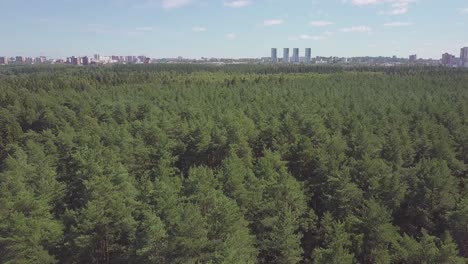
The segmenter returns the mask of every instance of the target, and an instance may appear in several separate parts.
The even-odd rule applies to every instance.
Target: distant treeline
[[[152,64],[93,67],[51,66],[0,66],[0,263],[359,263],[468,263],[468,71],[433,67],[354,67],[289,65],[235,65]]]
[[[207,64],[192,64],[170,63],[157,63],[159,64],[121,65],[79,66],[59,65],[12,65],[0,67],[0,75],[34,74],[35,73],[56,73],[63,74],[64,72],[71,71],[75,73],[88,72],[86,73],[107,72],[131,73],[140,72],[174,71],[181,73],[204,72],[204,71],[213,72],[240,73],[264,74],[285,73],[337,73],[350,71],[361,72],[376,72],[404,74],[425,73],[430,72],[440,74],[459,72],[466,72],[467,70],[463,68],[457,68],[443,67],[406,65],[398,66],[381,66],[359,65],[349,64],[351,65],[335,65],[331,64],[317,65],[313,65],[301,64],[297,65],[285,64],[227,64],[223,65]]]

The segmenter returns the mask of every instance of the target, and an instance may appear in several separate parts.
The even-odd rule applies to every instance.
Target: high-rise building
[[[138,60],[140,63],[144,63],[145,62],[147,57],[143,55],[139,55],[141,56],[138,56]]]
[[[461,47],[460,58],[460,66],[463,67],[468,67],[468,47],[463,47],[462,49]]]
[[[441,61],[442,65],[447,66],[453,66],[455,63],[455,56],[451,54],[447,53],[444,53],[442,56],[442,57]]]
[[[414,55],[410,55],[409,58],[409,62],[413,63],[417,61],[417,56],[415,53]]]
[[[85,57],[82,57],[82,65],[87,66],[85,65],[89,65],[89,58],[87,56],[83,56]]]
[[[305,61],[306,63],[310,63],[311,61],[311,48],[306,48],[305,51]]]
[[[99,56],[99,60],[98,62],[102,64],[107,64],[111,62],[111,57],[109,56]]]
[[[24,63],[24,58],[21,56],[16,56],[15,61],[17,64],[21,64]]]
[[[293,63],[299,63],[299,48],[294,48],[293,51]]]
[[[94,61],[96,62],[100,62],[101,59],[99,54],[95,54],[94,57]]]
[[[131,64],[135,62],[135,60],[134,56],[126,56],[126,62],[127,64]]]
[[[289,63],[289,48],[284,48],[283,51],[283,63]]]
[[[4,64],[3,65],[9,64],[8,63],[8,58],[6,57],[0,57],[0,65]]]
[[[73,56],[71,58],[71,64],[74,65],[78,65],[82,64],[79,62],[81,62],[80,58]]]
[[[276,63],[278,59],[277,58],[277,49],[275,48],[271,48],[271,61],[272,63]]]
[[[44,56],[42,56],[34,58],[34,63],[37,64],[42,64],[46,62],[47,60],[48,59]]]

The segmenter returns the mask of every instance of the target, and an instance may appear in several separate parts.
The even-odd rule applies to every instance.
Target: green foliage
[[[69,212],[73,222],[70,230],[72,241],[70,242],[73,248],[73,258],[78,262],[99,263],[128,258],[128,244],[135,240],[136,224],[133,214],[136,204],[135,200],[136,192],[134,186],[130,181],[126,172],[120,165],[110,163],[108,168],[106,168],[99,174],[94,175],[88,180],[84,181],[84,191],[87,198],[86,204],[82,208]]]
[[[350,253],[351,245],[350,234],[347,233],[345,223],[333,220],[333,216],[329,213],[325,213],[321,221],[321,225],[319,232],[321,238],[323,247],[319,247],[314,250],[313,255],[313,259],[315,264],[324,264],[328,263],[333,264],[340,264],[353,263],[354,259],[353,253]]]
[[[300,246],[301,234],[298,232],[300,228],[306,221],[307,201],[300,183],[296,180],[287,172],[286,165],[278,154],[266,151],[264,157],[260,159],[256,167],[256,175],[258,180],[255,188],[257,192],[261,194],[261,198],[257,200],[255,206],[252,226],[255,234],[257,234],[257,245],[260,251],[260,263],[297,263],[301,258],[302,250]]]
[[[466,259],[458,256],[458,250],[456,245],[449,234],[445,233],[441,238],[429,235],[424,229],[419,242],[417,242],[408,237],[403,238],[402,244],[405,248],[405,253],[400,255],[402,263],[415,263],[435,264],[440,263],[461,264],[466,263]]]
[[[459,203],[456,209],[449,213],[449,219],[450,231],[453,236],[458,243],[460,249],[465,257],[468,253],[468,197],[465,196]]]
[[[0,263],[370,263],[466,263],[468,255],[468,122],[468,71],[460,69],[414,67],[347,67],[290,65],[229,65],[223,66],[158,64],[102,67],[71,67],[55,66],[33,67],[8,66],[0,68]]]
[[[447,214],[455,208],[459,196],[458,189],[458,180],[453,176],[445,161],[437,160],[424,160],[420,161],[410,173],[408,177],[409,187],[409,191],[405,203],[402,207],[403,214],[411,220],[404,224],[405,231],[411,232],[418,232],[420,228],[424,228],[433,232],[439,231],[447,225]]]
[[[59,190],[48,190],[46,183],[56,184],[53,171],[48,171],[47,164],[34,164],[23,150],[17,149],[14,154],[5,160],[5,169],[0,175],[0,252],[0,262],[5,263],[56,263],[56,258],[49,253],[60,241],[62,234],[62,228],[60,222],[50,213],[52,209],[50,203],[49,195],[54,196],[49,191],[55,192]]]

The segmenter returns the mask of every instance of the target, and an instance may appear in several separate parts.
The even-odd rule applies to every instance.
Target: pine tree
[[[249,216],[249,210],[253,210],[255,201],[261,198],[260,195],[254,188],[256,180],[253,170],[251,168],[251,164],[249,164],[238,156],[236,152],[237,148],[232,148],[229,155],[223,162],[223,166],[218,176],[224,193],[227,196],[235,200],[246,216]]]
[[[405,201],[402,206],[404,215],[399,217],[404,230],[412,234],[416,234],[420,228],[424,228],[432,232],[441,232],[447,224],[446,217],[450,210],[454,209],[458,198],[457,185],[457,179],[453,176],[445,161],[437,160],[422,160],[414,169],[408,178],[409,192]]]
[[[297,263],[301,258],[302,250],[300,242],[302,236],[299,232],[301,226],[306,221],[307,211],[307,201],[302,188],[302,185],[297,181],[287,172],[285,164],[278,155],[267,150],[264,157],[260,159],[256,167],[256,174],[259,179],[258,185],[255,187],[257,191],[262,194],[261,200],[257,201],[255,212],[255,219],[252,219],[252,229],[257,236],[257,246],[260,251],[259,262],[264,263]]]
[[[453,236],[458,243],[460,250],[463,256],[468,257],[468,198],[464,196],[453,211],[449,213],[449,222],[450,230]]]
[[[130,255],[129,246],[134,241],[137,224],[133,215],[136,209],[137,203],[135,199],[137,194],[133,184],[128,177],[126,170],[118,163],[110,157],[105,154],[101,158],[101,162],[93,166],[104,166],[99,170],[100,174],[91,175],[90,179],[83,181],[83,195],[86,199],[84,206],[74,211],[69,211],[66,217],[72,221],[70,229],[70,235],[72,251],[71,253],[73,261],[93,263],[108,263],[116,261],[125,261]]]
[[[356,244],[360,244],[358,248],[355,248],[355,252],[359,252],[356,257],[360,263],[393,263],[398,247],[399,247],[398,242],[400,237],[395,226],[392,225],[391,221],[390,212],[383,206],[373,200],[369,200],[356,218],[352,217],[348,218],[354,229],[353,233],[358,234]]]
[[[247,223],[235,201],[225,196],[219,189],[219,184],[213,172],[206,168],[195,168],[191,169],[185,185],[185,191],[188,199],[192,204],[197,205],[207,231],[206,235],[207,245],[201,252],[206,252],[207,255],[202,260],[206,263],[240,263],[255,263],[256,255],[253,236],[250,235],[247,227]]]
[[[406,238],[403,244],[403,247],[406,247],[406,257],[401,261],[404,263],[416,264],[419,263],[436,264],[440,263],[461,264],[466,263],[466,259],[458,256],[458,250],[456,245],[453,241],[451,237],[448,233],[444,234],[442,239],[438,238],[427,233],[427,231],[423,229],[421,235],[419,243],[412,242],[411,239]]]
[[[41,184],[41,182],[34,182],[33,179],[39,180],[41,179],[54,181],[45,171],[47,166],[43,164],[42,172],[36,169],[40,168],[28,162],[26,153],[22,149],[17,149],[12,156],[8,157],[5,162],[5,169],[0,175],[0,262],[5,263],[56,263],[56,258],[49,253],[60,242],[62,235],[62,225],[55,219],[51,213],[53,208],[51,202],[45,194],[45,189],[41,190],[36,184]]]
[[[321,227],[319,230],[319,234],[322,241],[322,247],[316,248],[313,252],[313,263],[318,264],[340,264],[353,263],[354,259],[353,253],[350,253],[352,243],[350,239],[350,234],[347,233],[345,229],[345,223],[334,221],[332,216],[330,213],[326,213],[323,217],[321,221]]]

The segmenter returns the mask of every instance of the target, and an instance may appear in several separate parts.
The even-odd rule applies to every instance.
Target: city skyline
[[[15,21],[0,24],[1,43],[0,54],[7,57],[19,55],[29,57],[43,56],[52,57],[64,57],[74,54],[78,56],[89,54],[144,54],[153,58],[173,57],[182,56],[188,58],[213,57],[268,57],[271,46],[283,47],[312,48],[314,54],[345,57],[360,56],[391,56],[406,57],[410,54],[418,54],[418,58],[439,58],[441,53],[446,52],[458,55],[460,46],[468,46],[468,37],[465,33],[468,25],[468,2],[461,0],[442,2],[415,0],[335,0],[331,1],[299,0],[292,5],[278,0],[234,0],[218,1],[176,0],[110,0],[96,1],[84,0],[79,2],[50,0],[35,2],[28,0],[0,0],[3,21]],[[446,19],[433,19],[442,14]]]
[[[90,56],[74,56],[63,58],[47,58],[47,56],[32,57],[16,56],[9,57],[7,56],[0,56],[0,65],[12,64],[57,64],[88,65],[122,63],[130,64],[141,63],[176,62],[224,62],[233,63],[237,62],[252,63],[291,63],[295,64],[302,63],[310,64],[335,63],[345,63],[354,62],[367,64],[396,65],[404,63],[427,65],[436,65],[468,67],[468,47],[462,47],[460,50],[460,56],[458,57],[447,52],[443,53],[440,59],[432,59],[418,58],[418,54],[410,54],[408,59],[400,58],[396,56],[388,57],[381,56],[373,57],[366,56],[362,57],[338,57],[334,56],[326,57],[318,55],[312,57],[312,48],[304,48],[304,56],[302,56],[299,48],[293,48],[293,54],[290,56],[289,48],[283,48],[282,58],[278,59],[278,48],[271,48],[270,57],[240,58],[241,59],[225,58],[208,58],[204,57],[197,59],[184,58],[180,56],[176,58],[152,58],[144,55],[136,56],[132,56],[113,55],[109,56],[97,54]]]
[[[431,66],[441,65],[445,66],[454,67],[458,66],[468,68],[468,47],[462,47],[460,50],[460,57],[444,52],[439,60],[430,58],[429,59],[419,58],[417,54],[411,54],[408,59],[396,57],[395,55],[391,57],[380,56],[374,57],[370,56],[358,57],[340,57],[334,56],[326,57],[318,55],[312,58],[312,48],[304,48],[304,56],[301,56],[300,48],[293,48],[293,54],[290,56],[289,48],[283,48],[282,60],[278,58],[278,48],[271,48],[270,57],[238,58],[240,59],[226,58],[208,58],[204,57],[197,59],[184,58],[180,56],[176,58],[152,58],[144,55],[136,56],[132,56],[113,55],[109,56],[97,54],[89,57],[87,55],[83,56],[74,56],[63,58],[47,58],[46,56],[32,57],[15,56],[11,57],[4,56],[0,56],[0,65],[15,64],[60,64],[81,65],[85,66],[89,65],[112,64],[127,64],[171,62],[186,63],[208,62],[213,63],[272,63],[312,64],[335,63],[353,63],[373,65],[394,66],[404,64],[417,64]]]
[[[278,48],[271,48],[268,56],[241,57],[235,58],[225,56],[217,57],[207,57],[191,58],[180,56],[172,57],[168,56],[156,57],[152,57],[144,55],[127,55],[117,54],[110,55],[106,53],[106,55],[94,54],[68,54],[67,56],[51,57],[42,55],[38,56],[26,56],[15,54],[17,55],[7,56],[0,53],[0,58],[4,60],[21,60],[25,62],[35,63],[39,64],[47,60],[65,60],[77,57],[82,58],[89,57],[90,61],[105,61],[110,60],[131,61],[142,60],[141,58],[158,60],[159,59],[187,59],[191,60],[218,59],[231,59],[235,60],[240,59],[263,59],[267,58],[271,59],[271,62],[278,62],[280,58],[283,60],[287,60],[290,62],[297,62],[297,58],[304,59],[304,62],[309,62],[313,58],[333,57],[340,58],[356,58],[361,57],[380,58],[390,58],[390,57],[403,59],[409,57],[409,62],[414,62],[419,59],[428,60],[443,60],[443,56],[447,54],[459,59],[462,64],[468,62],[468,47],[463,47],[460,49],[460,56],[458,57],[456,52],[453,53],[443,50],[442,57],[440,56],[432,58],[423,58],[416,54],[412,54],[401,56],[391,55],[393,56],[384,56],[380,55],[372,56],[367,55],[357,56],[326,56],[319,54],[312,54],[312,49],[307,47],[303,48],[292,48],[293,51],[292,56],[290,52],[291,48],[282,48],[283,52],[282,54],[278,52]],[[302,49],[304,53],[300,53]]]

